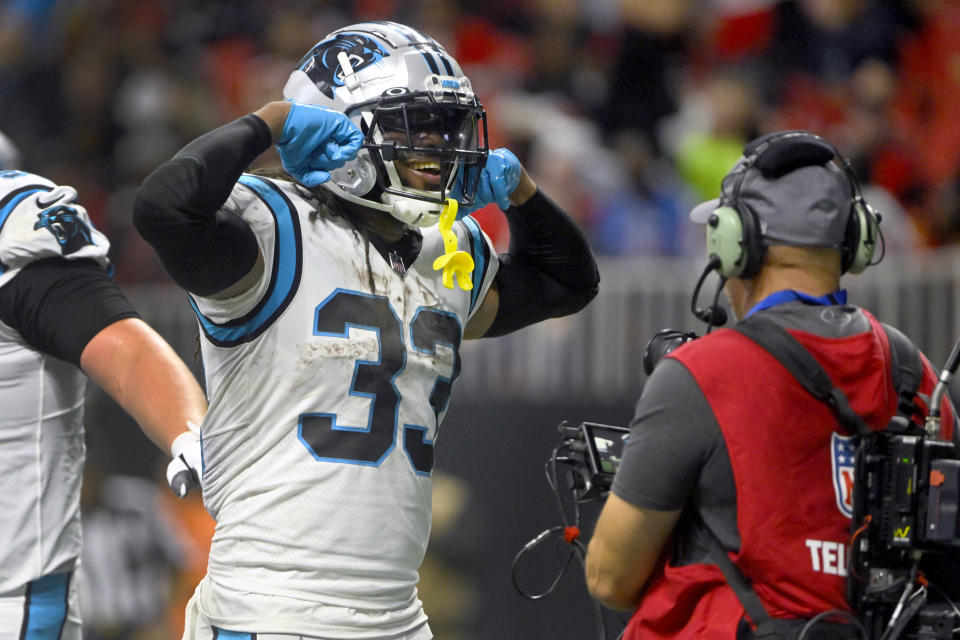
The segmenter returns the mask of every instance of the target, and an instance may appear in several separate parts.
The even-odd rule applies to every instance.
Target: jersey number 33
[[[369,398],[371,406],[367,425],[347,426],[338,424],[336,413],[322,412],[303,413],[299,416],[298,433],[300,440],[317,460],[378,466],[394,448],[399,424],[399,407],[402,397],[394,381],[407,366],[407,353],[403,333],[403,324],[386,297],[342,289],[338,289],[315,308],[314,335],[348,339],[351,326],[376,332],[379,345],[379,360],[356,360],[349,395]],[[409,327],[411,345],[414,350],[430,356],[436,355],[437,345],[447,345],[454,354],[453,369],[449,378],[437,374],[429,398],[435,426],[446,407],[453,384],[460,372],[460,356],[461,326],[455,314],[421,306],[414,314]],[[433,441],[427,440],[427,426],[403,423],[403,447],[413,470],[420,475],[430,475],[434,462]]]

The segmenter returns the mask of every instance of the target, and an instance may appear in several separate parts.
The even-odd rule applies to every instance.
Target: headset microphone
[[[700,290],[707,276],[721,265],[721,259],[715,255],[711,255],[710,259],[697,282],[693,294],[691,301],[691,312],[700,320],[710,325],[707,331],[708,333],[715,326],[722,326],[727,322],[728,318],[726,310],[718,304],[719,295],[727,278],[721,277],[712,304],[706,308],[699,308],[696,303],[698,299]]]
[[[712,326],[722,326],[726,324],[728,317],[726,310],[721,307],[713,306],[704,309],[695,309],[694,312],[698,319]]]

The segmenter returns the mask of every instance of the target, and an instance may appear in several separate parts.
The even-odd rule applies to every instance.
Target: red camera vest
[[[728,451],[736,487],[737,521],[742,548],[729,556],[752,583],[757,594],[772,618],[809,618],[828,609],[850,610],[844,599],[853,471],[852,445],[829,408],[811,396],[775,358],[740,333],[725,328],[681,347],[667,357],[677,358],[690,371],[714,412]],[[623,640],[663,638],[733,639],[745,610],[717,567],[711,564],[671,566],[665,556],[649,580],[643,597],[628,625]],[[883,429],[896,412],[898,399],[892,380],[889,340],[881,325],[868,314],[874,330],[845,338],[826,338],[798,331],[790,331],[830,375],[833,384],[845,393],[853,410],[873,429]],[[918,392],[929,395],[937,381],[928,362],[923,357],[924,377]],[[942,406],[943,438],[951,438],[953,415],[949,406]]]

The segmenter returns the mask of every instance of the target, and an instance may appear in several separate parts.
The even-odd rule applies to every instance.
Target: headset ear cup
[[[742,273],[747,261],[743,235],[744,231],[742,219],[737,210],[730,206],[721,206],[714,210],[709,219],[706,226],[707,253],[710,258],[717,257],[720,261],[720,266],[716,269],[719,274],[726,278],[737,277]]]
[[[743,240],[744,262],[739,277],[744,278],[754,277],[760,271],[766,251],[766,246],[763,241],[760,220],[752,211],[744,205],[738,211],[742,210],[746,212],[741,214],[741,222],[743,226]]]
[[[876,246],[876,219],[868,204],[859,199],[853,204],[851,218],[848,228],[844,249],[844,258],[843,271],[853,274],[858,274],[862,272],[870,265]]]

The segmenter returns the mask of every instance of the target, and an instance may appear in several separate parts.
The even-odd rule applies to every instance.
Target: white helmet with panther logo
[[[409,27],[394,22],[371,22],[352,25],[333,32],[312,48],[293,71],[284,88],[284,98],[326,107],[345,113],[364,133],[364,145],[356,158],[331,173],[331,179],[322,185],[346,200],[387,212],[407,224],[428,226],[436,223],[462,164],[484,163],[488,150],[485,113],[458,63],[433,39]],[[461,201],[471,203],[476,187],[476,179],[462,186]]]

